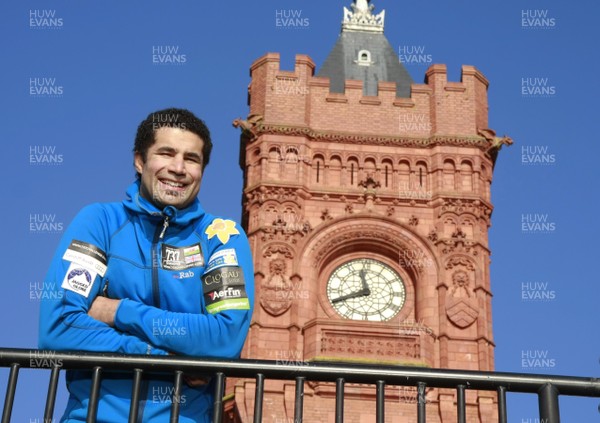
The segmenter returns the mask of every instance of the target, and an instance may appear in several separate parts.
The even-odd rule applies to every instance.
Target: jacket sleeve
[[[227,268],[234,273],[241,270],[243,287],[238,280],[232,283],[231,292],[242,292],[229,301],[213,302],[212,307],[205,302],[202,314],[171,312],[128,299],[122,300],[116,312],[115,325],[121,331],[135,335],[155,346],[182,355],[210,357],[231,358],[239,357],[249,329],[254,299],[254,273],[251,253],[246,236],[241,230],[238,235],[234,235],[229,241],[213,250],[211,257],[217,256],[221,253],[226,254],[234,249],[237,265]],[[171,336],[157,333],[153,329],[153,324],[158,321],[171,322],[176,326],[178,336]],[[205,300],[215,296],[215,292],[223,293],[226,288],[210,292],[211,286],[203,291]],[[203,286],[206,284],[206,270],[203,279]],[[225,267],[221,267],[220,274],[224,274]]]
[[[39,348],[57,350],[79,350],[95,352],[104,351],[135,354],[152,354],[163,355],[167,353],[130,334],[121,333],[108,325],[92,318],[87,313],[92,302],[100,294],[102,282],[102,253],[106,259],[109,236],[108,217],[102,205],[96,204],[82,209],[69,226],[60,242],[44,281],[44,299],[40,305]]]

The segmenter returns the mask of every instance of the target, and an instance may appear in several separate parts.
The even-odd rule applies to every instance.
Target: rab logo
[[[186,271],[182,272],[176,273],[172,275],[174,279],[182,279],[191,278],[195,276],[194,272],[192,271]]]

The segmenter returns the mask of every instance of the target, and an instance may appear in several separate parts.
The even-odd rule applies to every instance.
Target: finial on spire
[[[342,31],[355,31],[378,32],[383,32],[384,26],[385,10],[376,15],[371,14],[374,7],[374,5],[370,4],[370,0],[354,0],[351,5],[352,11],[344,7],[344,18],[342,26]]]

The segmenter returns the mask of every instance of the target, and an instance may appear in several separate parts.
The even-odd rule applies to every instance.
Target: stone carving
[[[324,332],[321,344],[320,355],[331,356],[350,354],[362,357],[392,358],[393,360],[404,359],[420,359],[420,341],[418,336],[410,337],[406,336],[402,337],[395,336],[393,337],[371,336],[347,333]]]
[[[329,212],[329,210],[328,209],[324,209],[321,214],[321,220],[326,221],[332,220],[333,218]]]
[[[419,222],[419,219],[414,215],[412,215],[409,220],[409,222],[408,222],[410,226],[417,226]]]
[[[383,32],[385,16],[385,10],[376,15],[371,14],[374,7],[374,5],[370,5],[368,0],[355,0],[355,2],[351,5],[352,11],[344,7],[343,31],[360,31]]]
[[[472,261],[465,257],[459,256],[454,256],[449,259],[446,264],[445,269],[450,270],[456,267],[460,267],[465,268],[470,271],[475,271],[475,267]]]
[[[489,146],[486,153],[497,152],[501,149],[503,145],[509,146],[513,144],[513,140],[509,137],[505,135],[505,136],[501,137],[497,137],[495,131],[488,128],[478,130],[478,134],[482,136],[489,142]]]
[[[231,124],[236,128],[241,128],[243,134],[251,138],[255,137],[257,133],[256,130],[257,126],[263,119],[263,115],[254,114],[250,114],[245,121],[240,118],[235,119]]]
[[[386,215],[389,217],[393,216],[395,212],[395,208],[392,206],[388,206],[386,210]]]
[[[446,313],[450,321],[459,328],[465,328],[474,323],[478,316],[478,304],[477,300],[473,295],[470,285],[470,279],[468,273],[459,269],[452,274],[452,286],[446,298]]]
[[[470,213],[478,218],[483,219],[489,226],[492,211],[491,207],[484,203],[478,200],[473,200],[457,199],[445,198],[438,217],[441,218],[446,213],[453,213],[459,215],[465,213]]]
[[[269,258],[275,255],[279,254],[288,259],[293,259],[294,255],[292,251],[289,247],[283,245],[273,244],[268,247],[263,254],[264,258]]]
[[[489,147],[489,142],[481,137],[477,137],[434,135],[429,137],[417,138],[369,135],[332,133],[319,131],[303,126],[288,126],[272,125],[264,124],[261,120],[253,129],[257,137],[263,134],[302,136],[315,141],[323,141],[348,144],[360,144],[400,147],[429,148],[442,145],[447,146],[474,147],[486,152]]]
[[[269,200],[274,200],[279,202],[292,201],[296,202],[298,197],[296,190],[291,188],[272,187],[262,186],[246,194],[247,203],[246,208],[255,203],[262,204]]]
[[[269,265],[269,278],[266,283],[261,286],[261,297],[260,302],[263,309],[273,316],[277,316],[282,314],[290,308],[292,301],[292,297],[289,293],[291,289],[291,284],[287,281],[286,272],[286,264],[284,259],[272,259]]]

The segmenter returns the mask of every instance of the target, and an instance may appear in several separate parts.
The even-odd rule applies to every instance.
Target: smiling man
[[[126,201],[117,203],[93,204],[83,209],[71,223],[59,245],[46,278],[46,286],[60,286],[61,295],[48,296],[59,300],[43,302],[41,307],[39,345],[42,349],[100,351],[136,354],[170,354],[209,357],[238,358],[248,331],[253,306],[254,288],[252,259],[246,236],[234,221],[216,217],[205,212],[197,198],[204,170],[209,161],[212,145],[209,131],[202,120],[184,109],[167,109],[152,113],[139,125],[134,146],[134,166],[137,173],[136,181],[128,188]],[[128,420],[132,386],[131,375],[104,372],[97,422],[119,422]],[[212,411],[213,389],[209,375],[188,376],[180,401],[180,422],[208,422]],[[140,422],[168,422],[173,393],[172,378],[148,377],[144,382],[139,408]],[[67,384],[71,395],[62,422],[86,422],[92,374],[86,371],[67,371]]]

